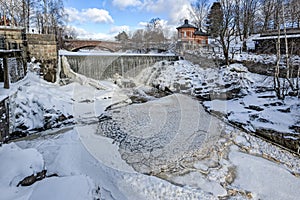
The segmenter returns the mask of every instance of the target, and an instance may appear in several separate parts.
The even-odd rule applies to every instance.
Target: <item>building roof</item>
[[[187,19],[185,19],[184,24],[176,28],[177,29],[188,28],[192,28],[196,29],[196,27],[190,24],[189,24]]]
[[[255,41],[264,40],[271,40],[278,39],[278,36],[267,36],[265,37],[260,37],[252,39]],[[300,38],[300,34],[295,34],[293,35],[285,35],[287,36],[283,35],[280,35],[280,39],[282,39],[286,37],[287,38]]]
[[[205,33],[200,30],[196,30],[194,33],[194,35],[203,36],[209,36],[209,34]]]

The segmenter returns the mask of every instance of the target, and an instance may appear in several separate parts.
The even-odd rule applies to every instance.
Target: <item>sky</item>
[[[68,15],[67,26],[74,28],[78,34],[77,38],[86,38],[95,39],[112,40],[120,32],[124,31],[130,34],[134,32],[135,30],[144,28],[146,23],[155,18],[161,18],[161,24],[166,28],[172,31],[176,31],[176,27],[182,24],[184,19],[189,17],[190,4],[192,0],[64,0],[64,4],[66,12]]]

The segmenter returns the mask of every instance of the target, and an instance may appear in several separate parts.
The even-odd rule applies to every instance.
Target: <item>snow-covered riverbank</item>
[[[216,199],[220,197],[231,199],[297,199],[300,195],[297,189],[300,185],[300,161],[298,157],[267,142],[236,129],[205,112],[200,102],[189,94],[195,95],[195,89],[203,88],[204,93],[197,93],[204,97],[212,92],[225,94],[229,91],[235,91],[239,86],[243,89],[235,94],[242,100],[252,93],[251,84],[259,84],[257,79],[238,65],[217,72],[212,69],[206,71],[185,61],[168,63],[164,62],[146,70],[135,81],[148,85],[156,85],[187,94],[175,94],[161,98],[148,96],[146,87],[139,86],[133,89],[150,101],[139,104],[130,104],[131,89],[122,89],[109,82],[101,82],[107,90],[99,90],[89,85],[74,83],[64,86],[44,82],[31,73],[21,82],[12,87],[12,100],[19,115],[14,126],[25,124],[31,129],[37,129],[44,126],[45,122],[50,122],[56,129],[38,132],[39,136],[4,145],[0,146],[0,190],[2,199],[158,199]],[[48,177],[26,187],[16,185],[26,177],[44,170],[47,170]],[[215,83],[229,84],[226,87],[214,87]],[[297,114],[297,106],[292,107],[290,112]],[[61,121],[57,120],[62,114],[68,118]],[[46,121],[50,109],[52,111],[50,120]],[[35,114],[33,108],[38,108],[39,112]],[[281,122],[283,129],[286,122]],[[225,106],[229,107],[231,99]],[[215,107],[207,105],[208,109]]]
[[[300,138],[299,126],[300,120],[300,102],[298,96],[288,96],[283,101],[277,98],[273,88],[273,77],[255,74],[250,72],[241,64],[233,64],[227,67],[203,69],[197,65],[194,65],[186,61],[180,61],[176,62],[161,62],[143,71],[138,78],[138,81],[147,85],[154,85],[163,89],[168,88],[173,91],[192,95],[202,100],[205,107],[209,111],[220,115],[230,122],[243,128],[248,131],[260,133],[261,132],[269,132],[267,137],[279,141],[281,137],[287,140],[292,144],[289,148],[297,151],[297,142]],[[280,135],[277,139],[277,135]]]

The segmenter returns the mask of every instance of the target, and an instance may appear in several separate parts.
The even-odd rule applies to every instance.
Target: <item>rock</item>
[[[257,111],[263,111],[264,109],[258,106],[254,105],[249,105],[249,106],[244,108]]]
[[[284,104],[281,102],[273,102],[275,103],[270,103],[270,106],[282,106]]]
[[[4,142],[8,142],[8,141],[20,138],[25,137],[29,134],[28,133],[24,131],[14,131],[14,132],[10,134],[7,138],[6,137]]]
[[[264,123],[268,123],[272,124],[274,123],[266,119],[262,118],[258,118],[257,121]]]
[[[67,117],[63,114],[62,114],[58,117],[58,121],[61,122],[67,120]]]
[[[148,99],[142,96],[130,96],[130,101],[131,99],[132,103],[144,103],[148,101]]]
[[[291,112],[290,108],[285,108],[287,109],[276,109],[279,111],[285,113],[290,113]]]
[[[17,187],[21,186],[19,185],[24,186],[29,186],[33,184],[37,181],[39,181],[45,178],[46,176],[46,174],[47,170],[42,170],[42,171],[37,173],[36,175],[32,174],[32,175],[25,178],[21,181],[18,183]]]
[[[293,134],[289,135],[288,133],[281,133],[274,130],[269,129],[265,129],[261,128],[256,130],[255,133],[256,134],[268,140],[283,146],[291,150],[292,151],[296,152],[298,151],[300,138],[299,139],[295,139]],[[290,136],[292,137],[289,137]]]
[[[288,127],[298,133],[300,133],[300,126],[298,125],[294,125],[290,127]]]
[[[56,70],[54,69],[48,69],[48,70],[44,76],[44,79],[49,82],[55,82],[56,76]]]

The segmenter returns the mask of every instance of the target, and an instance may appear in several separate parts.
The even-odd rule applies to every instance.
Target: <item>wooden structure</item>
[[[22,58],[22,51],[20,50],[0,50],[0,58],[2,58],[2,63],[3,67],[4,68],[0,67],[0,80],[3,80],[5,89],[9,89],[10,85],[10,81],[9,76],[10,78],[9,72],[9,68],[8,59],[13,57],[14,58]]]
[[[277,30],[272,30],[265,32],[260,35],[260,37],[253,39],[255,42],[255,51],[258,53],[271,53],[275,54],[276,52],[276,44],[278,40],[278,36],[280,37],[281,49],[280,47],[281,53],[285,53],[285,37],[286,37],[288,41],[289,53],[292,54],[296,55],[300,55],[300,29],[287,29],[286,36],[285,35],[283,30],[282,29],[279,36]]]
[[[208,35],[189,23],[187,19],[184,22],[184,24],[176,28],[178,32],[178,45],[185,50],[188,49],[194,49],[195,47],[206,46],[208,45]]]
[[[25,76],[26,70],[27,45],[26,40],[25,30],[22,28],[14,28],[6,26],[7,27],[0,27],[0,81],[4,83],[4,88],[9,89],[10,83],[15,82],[19,80]]]
[[[0,96],[0,142],[4,141],[9,134],[9,98],[7,97],[2,99]]]

